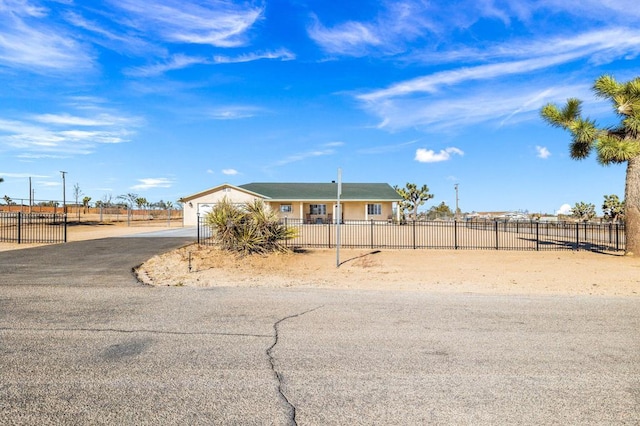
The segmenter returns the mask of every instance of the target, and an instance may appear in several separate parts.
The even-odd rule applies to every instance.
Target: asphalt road
[[[136,282],[130,270],[154,254],[191,242],[192,238],[115,238],[12,251],[0,252],[0,424],[271,424],[275,425],[542,424],[640,424],[640,298],[491,296],[470,294],[448,295],[402,292],[344,291],[297,289],[148,287]]]

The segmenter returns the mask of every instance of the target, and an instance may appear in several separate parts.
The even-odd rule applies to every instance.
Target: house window
[[[381,204],[367,204],[367,214],[370,215],[381,215],[382,213],[382,208]]]
[[[311,204],[310,207],[310,214],[315,215],[326,215],[326,205],[324,204]]]
[[[285,213],[291,213],[292,211],[292,205],[288,204],[284,204],[280,205],[280,212]]]

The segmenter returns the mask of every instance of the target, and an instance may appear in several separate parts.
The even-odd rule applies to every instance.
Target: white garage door
[[[212,209],[214,205],[212,204],[207,204],[209,203],[205,204],[198,204],[198,214],[201,218],[207,215]]]

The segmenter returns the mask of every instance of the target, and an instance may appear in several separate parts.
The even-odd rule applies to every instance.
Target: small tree
[[[123,200],[128,207],[129,209],[133,209],[133,206],[136,205],[136,201],[139,197],[137,194],[133,193],[128,193],[124,195],[120,195],[116,198]]]
[[[89,204],[91,200],[91,197],[85,196],[84,198],[83,196],[82,202],[84,209],[84,213],[86,214],[89,207]]]
[[[404,189],[394,185],[394,188],[399,195],[403,198],[403,201],[399,203],[399,207],[404,218],[405,210],[410,210],[413,218],[415,221],[417,218],[417,211],[420,206],[430,199],[431,199],[435,196],[429,193],[429,189],[427,185],[424,185],[419,189],[415,183],[407,183]]]
[[[80,188],[78,183],[76,183],[73,188],[73,193],[75,200],[75,206],[77,210],[78,217],[78,221],[80,221],[80,217],[79,200],[82,195],[84,195],[81,189]]]
[[[618,195],[604,195],[604,201],[602,207],[604,218],[613,222],[616,222],[624,219],[624,201],[620,201]]]
[[[225,198],[214,206],[210,213],[205,216],[205,223],[212,228],[216,240],[223,249],[245,255],[255,253],[265,253],[275,251],[287,251],[288,249],[281,241],[296,237],[296,231],[280,223],[277,213],[268,208],[261,200],[247,203],[241,206],[235,205]]]
[[[577,202],[572,209],[572,216],[582,221],[586,222],[592,219],[595,215],[595,205],[591,203]]]
[[[454,216],[454,214],[450,207],[443,201],[440,205],[431,207],[426,213],[426,217],[428,220],[432,220],[440,218],[450,218]]]

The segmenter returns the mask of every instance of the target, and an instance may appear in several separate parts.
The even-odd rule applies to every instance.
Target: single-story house
[[[206,215],[215,204],[226,197],[230,202],[241,204],[261,199],[282,218],[293,219],[312,224],[321,223],[335,223],[337,215],[337,183],[252,183],[236,186],[229,184],[223,184],[182,198],[184,213],[183,217],[185,227],[197,225],[197,217]],[[392,219],[394,214],[398,214],[397,203],[403,199],[388,183],[342,183],[340,200],[342,213],[342,221],[355,220],[385,220]]]

